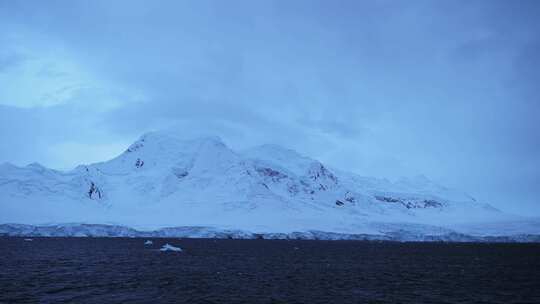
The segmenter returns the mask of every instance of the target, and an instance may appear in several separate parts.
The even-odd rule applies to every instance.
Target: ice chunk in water
[[[162,251],[170,251],[181,252],[182,250],[181,248],[173,246],[167,243],[168,244],[163,245],[161,249],[159,250]]]

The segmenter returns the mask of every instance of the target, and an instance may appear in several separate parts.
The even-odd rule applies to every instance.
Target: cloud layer
[[[421,174],[466,191],[505,210],[523,214],[540,214],[540,133],[538,128],[540,63],[540,5],[535,1],[401,1],[189,1],[50,1],[46,2],[0,1],[0,160],[21,164],[37,161],[60,169],[112,157],[144,131],[174,126],[188,137],[211,134],[220,136],[231,146],[238,149],[262,143],[275,143],[287,146],[335,166],[367,175],[394,177]]]

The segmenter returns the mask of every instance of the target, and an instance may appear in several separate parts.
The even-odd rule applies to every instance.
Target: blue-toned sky
[[[423,174],[436,181],[465,190],[481,200],[513,213],[540,215],[540,1],[456,1],[360,1],[283,1],[108,1],[30,1],[0,0],[0,160],[22,165],[35,161],[54,168],[70,168],[77,164],[112,158],[145,131],[173,127],[184,133],[187,138],[211,134],[221,136],[230,147],[238,149],[262,143],[277,143],[316,158],[330,165],[368,175],[393,178]]]

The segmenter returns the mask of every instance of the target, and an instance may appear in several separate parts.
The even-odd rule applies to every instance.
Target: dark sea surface
[[[32,242],[20,238],[2,237],[0,241],[0,303],[540,303],[540,244],[414,243],[343,241],[172,239],[153,239],[154,245],[146,246],[141,238],[33,238]],[[184,252],[160,252],[159,248],[166,243],[181,247]]]

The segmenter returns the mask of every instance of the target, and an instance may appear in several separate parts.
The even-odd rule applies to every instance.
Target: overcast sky
[[[264,143],[277,143],[318,159],[331,166],[370,176],[394,178],[423,174],[440,183],[465,190],[480,200],[517,214],[540,214],[540,1],[432,1],[326,1],[236,1],[26,1],[0,0],[0,161],[24,165],[36,161],[54,168],[71,168],[77,164],[105,160],[119,154],[144,131],[175,127],[187,138],[217,134],[234,150]]]

